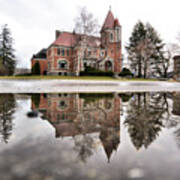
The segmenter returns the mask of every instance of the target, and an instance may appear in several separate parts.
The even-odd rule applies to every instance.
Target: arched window
[[[58,63],[59,68],[62,69],[67,69],[67,61],[65,60],[60,60]]]
[[[112,67],[112,62],[110,61],[106,61],[105,64],[105,71],[112,71],[113,70]]]

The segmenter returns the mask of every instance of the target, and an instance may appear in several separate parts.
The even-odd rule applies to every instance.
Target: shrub
[[[35,75],[40,75],[40,66],[39,62],[36,62],[32,68],[32,74]]]
[[[133,73],[127,68],[123,68],[121,72],[120,71],[119,76],[123,77],[128,76],[129,76],[133,77]]]
[[[80,74],[80,76],[110,76],[110,77],[114,76],[114,73],[111,71],[104,71],[98,70],[94,68],[90,67],[86,67],[85,70],[86,71],[81,71]]]

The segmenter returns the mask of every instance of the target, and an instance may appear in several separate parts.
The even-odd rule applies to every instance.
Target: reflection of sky
[[[17,99],[17,106],[13,121],[14,125],[13,134],[10,139],[8,144],[0,143],[1,146],[0,151],[0,172],[2,179],[19,178],[42,179],[46,177],[50,179],[59,179],[59,177],[66,179],[77,179],[81,180],[90,179],[104,179],[102,180],[111,179],[129,179],[133,178],[138,179],[143,179],[139,177],[143,177],[146,179],[161,179],[165,180],[174,179],[179,179],[180,175],[179,173],[180,153],[175,141],[173,134],[172,134],[174,130],[164,128],[160,133],[158,138],[149,146],[147,150],[142,148],[138,152],[134,147],[128,134],[127,128],[123,125],[125,114],[121,118],[121,141],[117,151],[113,153],[109,164],[108,162],[105,153],[99,141],[99,134],[95,133],[91,135],[95,141],[96,147],[93,151],[93,155],[88,158],[86,163],[79,162],[77,153],[74,149],[74,141],[72,137],[62,138],[55,139],[55,131],[48,121],[39,118],[27,119],[26,113],[31,110],[31,99]]]

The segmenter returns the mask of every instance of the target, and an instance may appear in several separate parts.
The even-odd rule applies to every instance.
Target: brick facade
[[[75,33],[65,32],[56,31],[56,38],[54,42],[46,49],[46,58],[40,63],[41,69],[42,67],[41,73],[45,71],[50,75],[79,75],[80,71],[84,70],[86,66],[90,66],[104,71],[112,71],[118,74],[121,70],[122,63],[121,44],[121,27],[119,23],[118,19],[115,19],[111,11],[109,11],[101,30],[100,37],[90,36]],[[39,61],[35,54],[35,58],[32,58],[32,66],[34,65],[34,61]]]

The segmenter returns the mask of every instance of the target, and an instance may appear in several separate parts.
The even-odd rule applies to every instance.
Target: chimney
[[[55,36],[56,40],[61,34],[61,31],[57,30],[56,29]]]

